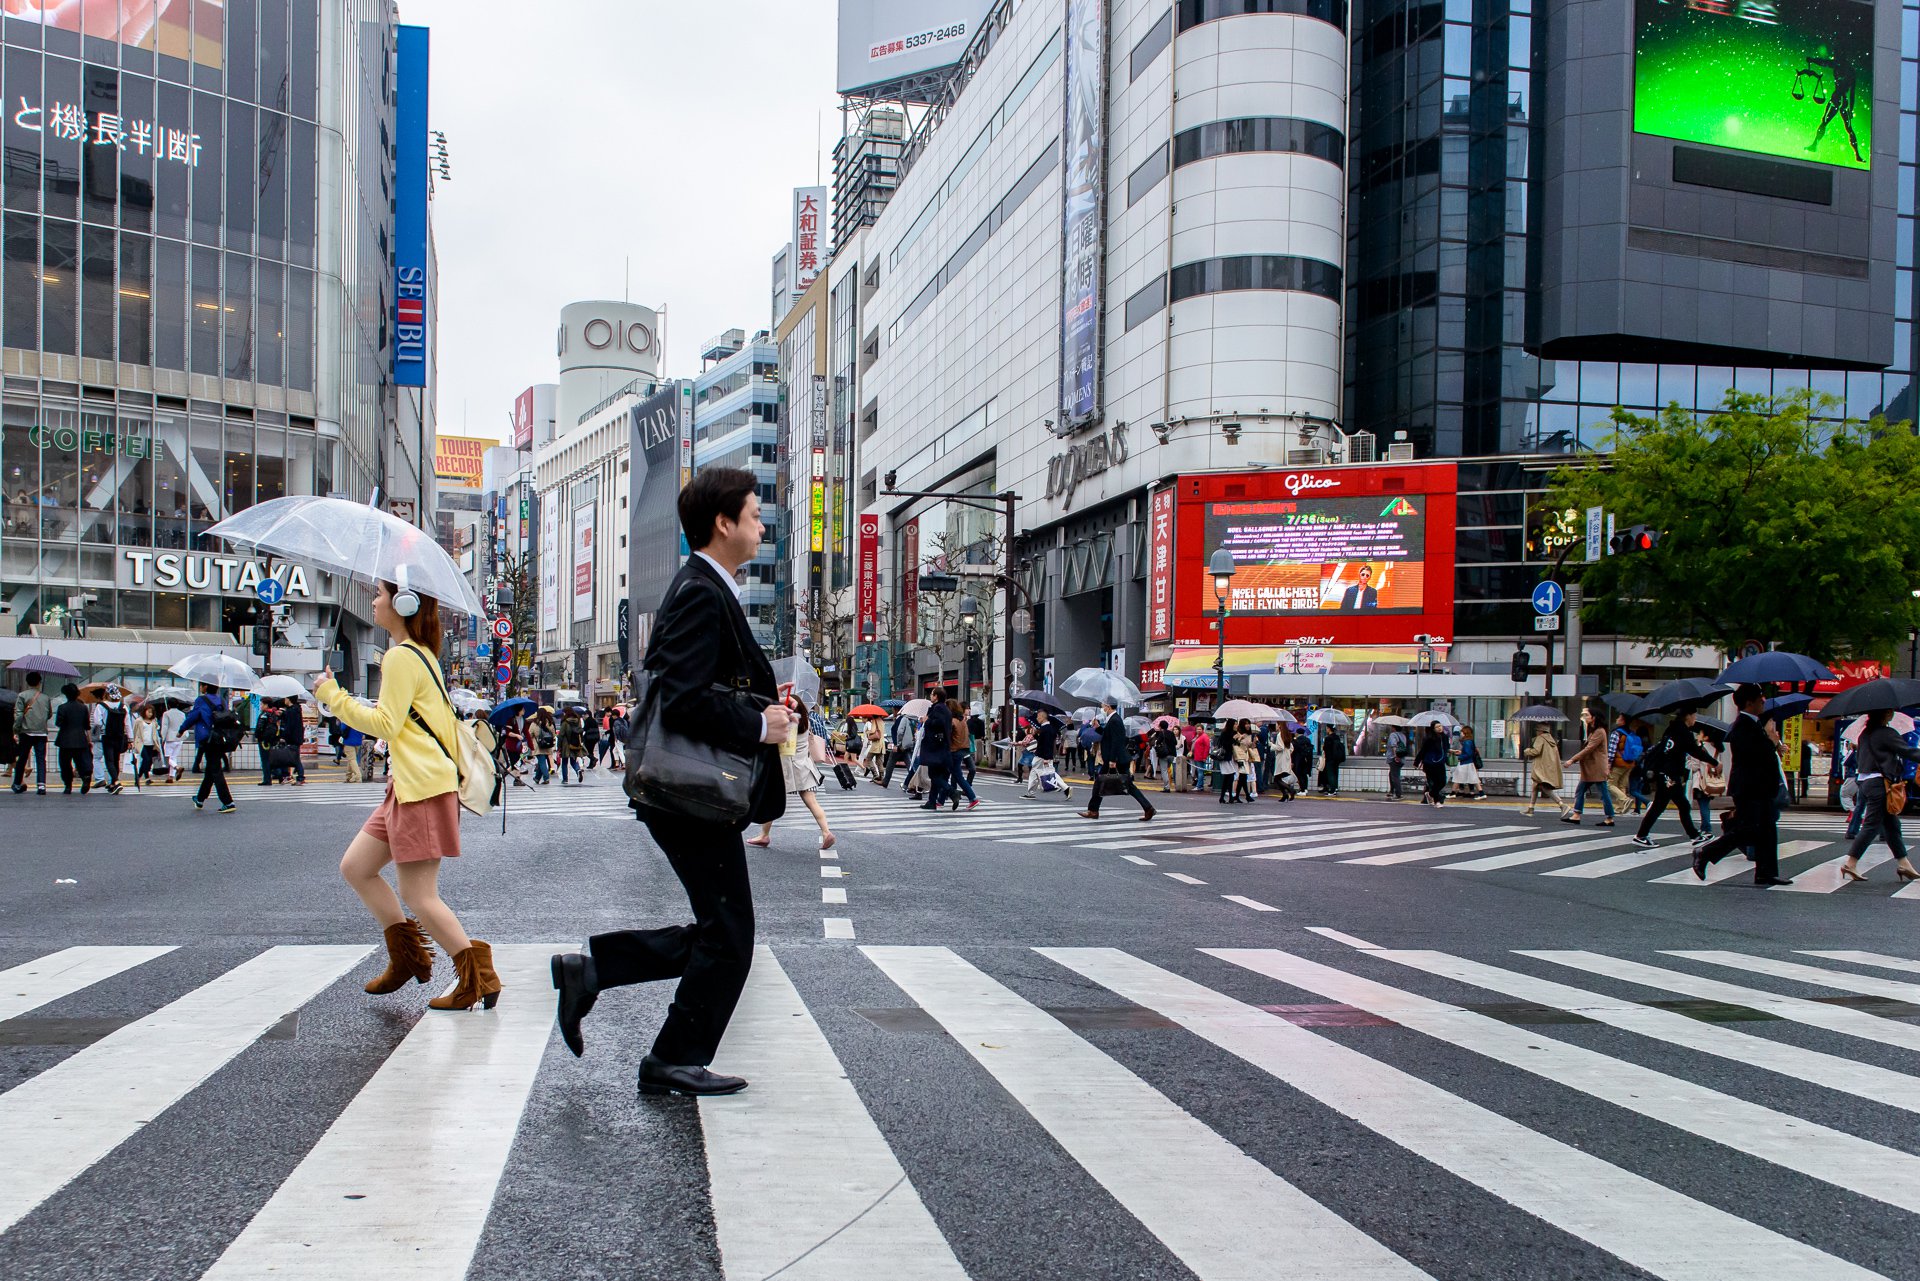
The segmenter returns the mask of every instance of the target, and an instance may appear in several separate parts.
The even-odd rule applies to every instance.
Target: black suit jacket
[[[953,718],[943,702],[933,702],[922,727],[919,762],[929,768],[950,768],[952,758],[951,745]]]
[[[762,710],[778,698],[778,690],[769,660],[754,639],[732,588],[706,560],[693,554],[687,560],[667,590],[653,628],[644,666],[660,684],[662,722],[671,730],[731,751],[759,754],[761,764],[747,822],[768,822],[784,814],[786,789],[776,746],[760,744]],[[752,695],[743,701],[726,691],[740,687]]]
[[[1116,769],[1122,769],[1131,763],[1132,755],[1130,736],[1127,732],[1122,714],[1117,711],[1103,725],[1101,737],[1101,755],[1104,763]]]
[[[1744,714],[1739,714],[1728,735],[1731,764],[1728,794],[1744,819],[1751,821],[1763,813],[1771,815],[1771,807],[1779,791],[1781,780],[1778,755],[1760,723]]]

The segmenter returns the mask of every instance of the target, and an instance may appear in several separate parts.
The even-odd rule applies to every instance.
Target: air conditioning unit
[[[1288,466],[1325,466],[1328,461],[1326,449],[1322,445],[1302,448],[1294,448],[1286,450],[1286,462]]]
[[[1389,462],[1406,462],[1413,461],[1415,457],[1415,447],[1411,442],[1392,443],[1388,447],[1386,457]]]

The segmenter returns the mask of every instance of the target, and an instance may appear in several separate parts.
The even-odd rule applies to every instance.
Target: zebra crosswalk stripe
[[[1415,848],[1396,851],[1345,861],[1367,866],[1388,866],[1532,843],[1551,838],[1549,834],[1536,828],[1523,828],[1505,825],[1481,829],[1482,834],[1523,832],[1521,835],[1507,835],[1486,839],[1434,846],[1416,843]]]
[[[1649,883],[1660,884],[1678,884],[1698,887],[1715,884],[1738,877],[1753,875],[1753,865],[1736,853],[1730,853],[1715,864],[1708,866],[1704,880],[1695,877],[1690,866],[1680,871],[1655,878]],[[1777,848],[1777,856],[1781,861],[1821,847],[1829,842],[1819,841],[1795,841],[1783,843]]]
[[[1386,837],[1398,840],[1413,834],[1405,825],[1397,822],[1376,822],[1358,824],[1331,832],[1327,831],[1284,833],[1267,838],[1211,844],[1205,848],[1209,854],[1238,853],[1249,851],[1265,851],[1267,856],[1282,860],[1289,860],[1294,857],[1317,857],[1333,854],[1349,846],[1348,837],[1359,839]],[[1312,848],[1309,854],[1297,856],[1284,853],[1303,846]],[[1250,857],[1264,857],[1259,852]]]
[[[702,1100],[700,1107],[718,1241],[728,1277],[780,1277],[789,1281],[965,1281],[966,1274],[857,1094],[835,1053],[770,948],[757,946],[748,983],[719,1050],[728,1070],[754,1082],[741,1096]]]
[[[1090,1174],[1202,1281],[1339,1277],[1344,1281],[1400,1281],[1426,1275],[1248,1156],[1112,1058],[944,947],[868,947],[861,950],[937,1022]]]
[[[13,1018],[81,990],[176,949],[170,946],[148,947],[126,946],[75,946],[0,972],[0,1021]]]
[[[509,1155],[515,1131],[552,1031],[551,1005],[530,997],[548,982],[548,962],[559,945],[502,945],[494,948],[495,966],[505,987],[518,996],[484,1015],[427,1012],[207,1273],[215,1281],[272,1276],[330,1281],[342,1277],[408,1276],[430,1281],[456,1281],[465,1275]],[[434,1134],[439,1142],[412,1142],[409,1135]]]
[[[141,1019],[118,1030],[0,1096],[0,1134],[7,1135],[8,1159],[0,1164],[0,1233],[191,1091],[276,1023],[343,975],[370,952],[366,946],[285,946],[272,948]]]
[[[1438,870],[1475,871],[1499,870],[1571,855],[1582,855],[1597,850],[1611,848],[1630,843],[1631,837],[1619,836],[1594,840],[1582,840],[1575,842],[1557,842],[1533,849],[1526,849],[1454,863],[1440,864]]]
[[[1267,854],[1259,853],[1249,854],[1247,858],[1292,861],[1329,857],[1344,853],[1402,846],[1410,839],[1419,839],[1414,832],[1401,825],[1385,833],[1369,834],[1370,838],[1356,841],[1328,840],[1317,849],[1295,850]],[[1429,828],[1420,829],[1420,833],[1437,832],[1455,825],[1436,825]],[[1443,836],[1435,839],[1449,839]]]
[[[1587,879],[1603,877],[1683,856],[1690,855],[1690,848],[1683,846],[1677,847],[1669,845],[1650,849],[1634,849],[1592,861],[1546,871],[1541,875]]]
[[[1878,968],[1887,968],[1909,973],[1920,970],[1920,961],[1883,954],[1856,950],[1802,950],[1800,954],[1852,964]]]
[[[1709,964],[1732,968],[1798,982],[1913,1004],[1920,1003],[1920,985],[1868,975],[1855,974],[1797,963],[1718,950],[1672,950],[1664,954]]]
[[[1777,888],[1784,892],[1815,893],[1833,893],[1852,883],[1842,876],[1841,869],[1847,860],[1844,855],[1816,866],[1795,872],[1790,885]],[[1892,859],[1891,852],[1877,847],[1864,852],[1858,861],[1857,868],[1862,874]]]
[[[1163,1014],[1192,1032],[1434,1164],[1648,1273],[1681,1281],[1720,1281],[1748,1270],[1797,1279],[1866,1278],[1872,1273],[1610,1164],[1350,1048],[1116,950],[1045,948],[1040,952],[1127,999]],[[1270,952],[1257,949],[1201,949],[1207,954],[1262,974]]]

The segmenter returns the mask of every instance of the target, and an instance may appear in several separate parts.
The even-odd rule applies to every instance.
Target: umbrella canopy
[[[472,690],[464,688],[455,688],[449,695],[450,700],[455,708],[460,711],[475,713],[487,712],[493,704],[483,696]]]
[[[1730,732],[1730,723],[1718,719],[1702,716],[1697,716],[1694,723],[1694,727],[1722,739]]]
[[[315,496],[286,496],[255,505],[213,525],[208,533],[231,543],[368,582],[382,580],[397,583],[464,615],[479,616],[482,608],[468,580],[432,534],[378,508],[344,499]]]
[[[1064,714],[1066,710],[1064,705],[1050,694],[1040,690],[1030,690],[1018,696],[1013,700],[1017,705],[1035,710],[1045,710],[1052,714],[1059,715]]]
[[[1604,706],[1616,712],[1628,714],[1634,714],[1643,700],[1641,696],[1624,691],[1616,691],[1603,696],[1600,700]]]
[[[255,687],[258,677],[246,663],[229,655],[214,653],[189,655],[169,668],[169,672],[191,682],[214,685],[218,688],[251,692]]]
[[[1540,704],[1525,707],[1511,719],[1522,722],[1555,723],[1565,723],[1569,717],[1550,705]]]
[[[1817,715],[1822,718],[1835,718],[1857,715],[1879,710],[1896,710],[1920,704],[1920,680],[1904,678],[1879,678],[1843,691],[1830,699]]]
[[[1099,709],[1091,707],[1078,707],[1067,713],[1068,719],[1077,722],[1094,723],[1099,721],[1101,717]]]
[[[1408,727],[1412,723],[1408,718],[1391,714],[1382,714],[1372,717],[1372,723],[1376,725],[1395,727]]]
[[[904,703],[899,709],[900,714],[912,718],[924,718],[928,713],[931,707],[931,701],[925,698],[915,698]]]
[[[796,654],[775,660],[772,664],[776,684],[791,684],[795,695],[811,707],[818,703],[822,685],[820,676],[808,660]]]
[[[1080,668],[1059,682],[1059,688],[1067,696],[1093,703],[1110,703],[1117,707],[1141,707],[1145,702],[1144,696],[1134,682],[1116,672],[1100,667]]]
[[[1351,719],[1344,713],[1332,708],[1321,708],[1310,712],[1307,718],[1309,723],[1345,728],[1351,727]],[[1409,719],[1409,724],[1416,723]]]
[[[150,688],[137,697],[142,702],[155,702],[176,703],[190,707],[198,692],[194,687],[182,684],[162,684]]]
[[[1620,707],[1609,701],[1608,706],[1629,715],[1642,715],[1680,710],[1689,706],[1697,707],[1716,700],[1723,696],[1730,688],[1723,681],[1700,678],[1682,678],[1663,685],[1626,707]]]
[[[1148,717],[1141,715],[1125,716],[1123,723],[1127,731],[1132,734],[1139,734],[1150,728],[1151,723]]]
[[[1178,720],[1170,715],[1160,715],[1153,721],[1154,729],[1176,729],[1180,726]]]
[[[889,714],[886,708],[870,703],[864,703],[853,708],[848,714],[851,718],[884,718]]]
[[[1804,713],[1814,700],[1814,696],[1807,694],[1785,694],[1766,700],[1763,711],[1780,719]]]
[[[49,654],[31,654],[15,660],[8,664],[8,670],[25,673],[36,672],[46,675],[78,679],[79,671],[73,664]]]
[[[1914,730],[1915,720],[1904,712],[1894,712],[1889,721],[1889,725],[1898,733],[1904,736]],[[1841,734],[1842,741],[1852,744],[1857,744],[1867,725],[1865,718],[1860,718],[1851,723]]]
[[[122,687],[114,683],[94,682],[79,686],[81,700],[90,703],[105,703],[124,696],[125,692]]]
[[[880,701],[879,706],[892,711],[897,711],[904,707],[905,700],[897,698],[893,698]]]
[[[1224,719],[1246,719],[1256,722],[1293,722],[1294,718],[1283,710],[1243,699],[1232,699],[1222,704],[1215,714]]]
[[[1738,660],[1728,666],[1717,679],[1720,684],[1752,683],[1775,683],[1786,684],[1835,679],[1835,674],[1823,664],[1807,656],[1786,651],[1769,651]]]
[[[498,728],[503,728],[522,712],[531,713],[539,708],[539,704],[530,698],[516,697],[504,701],[494,708],[487,718],[490,724]]]
[[[1418,713],[1409,719],[1410,726],[1421,727],[1436,725],[1450,730],[1460,727],[1461,722],[1450,714],[1442,711],[1430,710]]]
[[[313,700],[312,694],[294,676],[283,674],[273,674],[260,679],[253,692],[263,698]]]

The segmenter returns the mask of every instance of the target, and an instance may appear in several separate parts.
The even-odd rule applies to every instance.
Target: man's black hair
[[[1735,706],[1743,708],[1757,699],[1764,700],[1764,690],[1757,684],[1748,682],[1738,685],[1734,691],[1733,695]]]
[[[709,545],[715,536],[717,519],[723,516],[736,522],[740,519],[747,497],[757,492],[758,480],[751,472],[736,468],[710,468],[697,473],[678,498],[678,516],[690,549],[698,551]]]
[[[40,673],[36,671],[29,671],[26,675],[26,684],[31,687],[39,687],[42,683],[42,677]]]

